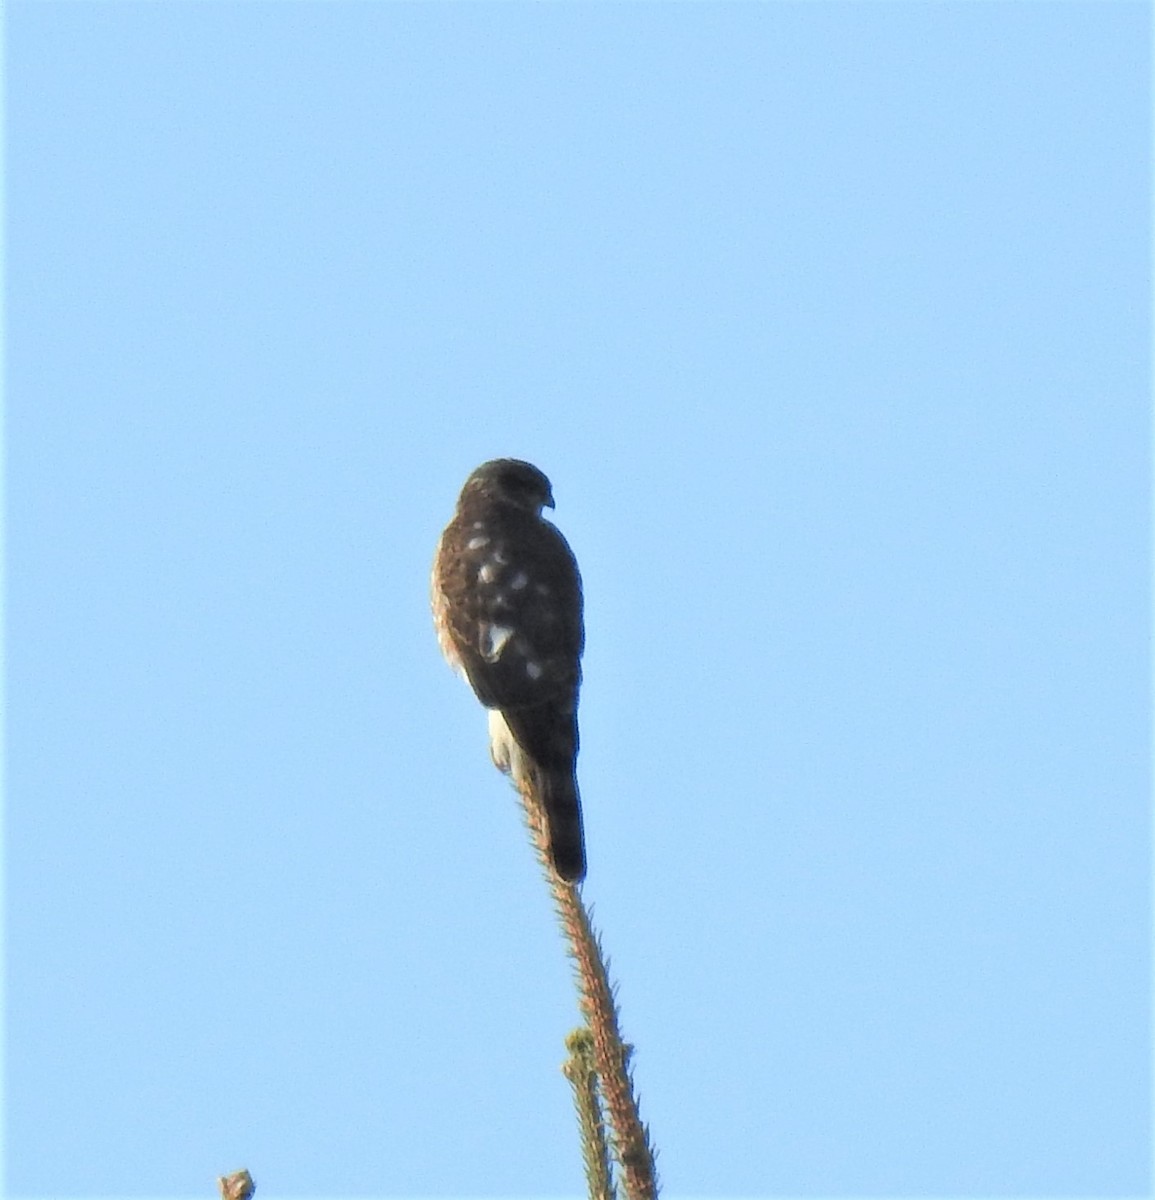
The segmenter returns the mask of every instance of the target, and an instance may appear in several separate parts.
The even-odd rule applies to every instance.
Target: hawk
[[[454,516],[441,535],[432,571],[432,602],[439,643],[449,664],[464,676],[489,714],[490,749],[494,764],[540,803],[547,821],[550,857],[560,879],[574,884],[585,876],[585,852],[575,763],[579,745],[577,709],[584,639],[580,574],[573,553],[561,532],[541,515],[544,507],[554,508],[550,481],[535,465],[515,459],[498,459],[482,464],[465,480]]]

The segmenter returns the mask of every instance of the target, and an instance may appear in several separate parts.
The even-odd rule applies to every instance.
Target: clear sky
[[[585,577],[588,643],[580,767],[591,869],[585,890],[604,934],[668,1196],[1140,1196],[1151,1189],[1151,877],[1149,620],[1150,7],[1142,3],[9,3],[6,14],[7,391],[6,1168],[10,1196],[211,1196],[216,1174],[248,1166],[263,1196],[571,1196],[584,1191],[561,1058],[577,1016],[566,959],[511,790],[488,762],[483,712],[438,656],[426,602],[431,552],[466,474],[487,457],[524,456],[546,470]]]

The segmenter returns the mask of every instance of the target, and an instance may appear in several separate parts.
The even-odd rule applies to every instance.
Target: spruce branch
[[[579,1006],[593,1037],[594,1061],[600,1084],[600,1090],[613,1132],[613,1150],[621,1169],[621,1182],[627,1200],[656,1200],[658,1189],[653,1150],[648,1131],[640,1116],[629,1065],[632,1048],[622,1042],[614,996],[601,946],[577,886],[562,881],[553,870],[549,854],[549,836],[544,810],[529,786],[518,787],[531,837],[552,891],[555,907],[578,975]]]
[[[581,1135],[581,1140],[590,1200],[618,1200],[613,1181],[605,1129],[598,1090],[598,1081],[594,1058],[594,1038],[588,1027],[578,1027],[566,1038],[566,1046],[571,1056],[563,1066],[563,1071],[572,1086]]]

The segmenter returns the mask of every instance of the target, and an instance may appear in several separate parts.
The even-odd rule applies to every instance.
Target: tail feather
[[[584,878],[586,869],[582,816],[577,785],[573,774],[556,771],[540,771],[538,775],[538,790],[548,827],[550,858],[559,877],[566,882],[575,883]]]
[[[547,820],[551,859],[558,875],[566,882],[575,883],[584,877],[586,869],[581,808],[574,766],[578,747],[578,733],[573,704],[561,707],[548,705],[490,713],[491,754],[496,765],[511,776],[518,786],[528,784],[540,801]]]

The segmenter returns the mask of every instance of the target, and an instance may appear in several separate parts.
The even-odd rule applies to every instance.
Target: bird
[[[586,862],[581,805],[576,771],[579,737],[577,714],[584,635],[582,583],[576,559],[564,536],[542,511],[555,506],[550,481],[539,468],[521,459],[503,458],[484,462],[467,477],[457,501],[455,514],[439,538],[432,573],[432,609],[440,648],[449,665],[464,677],[487,712],[493,764],[539,803],[546,819],[550,863],[562,881],[573,884],[585,878]]]

